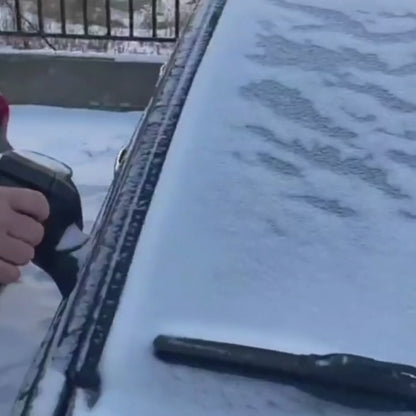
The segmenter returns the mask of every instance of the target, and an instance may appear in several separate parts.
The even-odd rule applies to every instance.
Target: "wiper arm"
[[[301,355],[227,343],[163,335],[159,335],[153,342],[155,355],[160,359],[166,361],[214,371],[218,371],[263,379],[270,381],[282,382],[282,378],[323,385],[326,390],[333,388],[349,392],[375,396],[380,400],[397,402],[396,408],[416,409],[416,368],[408,365],[379,361],[369,358],[350,354],[308,355]]]

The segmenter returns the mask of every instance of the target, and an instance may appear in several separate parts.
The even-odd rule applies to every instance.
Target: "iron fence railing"
[[[180,7],[180,0],[147,0],[144,8],[142,3],[135,0],[101,0],[101,5],[99,9],[99,17],[100,23],[97,23],[97,11],[94,12],[95,18],[91,18],[91,2],[97,4],[97,0],[30,0],[31,11],[26,12],[24,6],[28,6],[28,0],[0,0],[0,36],[13,36],[35,38],[52,38],[98,40],[175,42],[179,34],[181,18]],[[55,12],[53,17],[45,17],[45,8],[52,4],[54,4]],[[71,4],[71,11],[73,15],[74,4],[77,8],[77,20],[68,17],[68,4]],[[164,13],[158,9],[163,7],[168,12],[168,16],[164,16],[165,20],[161,24],[159,16]],[[141,16],[141,22],[137,21],[137,16]],[[146,22],[145,28],[142,24],[144,18]],[[122,6],[122,12],[116,8]],[[114,18],[113,14],[119,15]],[[6,20],[7,14],[10,19]]]

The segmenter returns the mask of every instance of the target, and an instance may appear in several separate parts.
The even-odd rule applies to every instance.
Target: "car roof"
[[[415,137],[416,85],[414,50],[416,3],[404,1],[399,4],[383,0],[363,1],[285,0],[230,0],[217,3],[220,17],[186,97],[137,245],[99,367],[103,383],[98,400],[90,410],[81,389],[75,397],[74,415],[196,415],[378,415],[376,410],[359,409],[324,400],[297,387],[159,362],[152,352],[153,339],[160,334],[215,340],[305,354],[352,353],[416,366],[416,335],[412,330],[416,315],[413,255],[416,248],[416,182],[412,180],[416,163]]]

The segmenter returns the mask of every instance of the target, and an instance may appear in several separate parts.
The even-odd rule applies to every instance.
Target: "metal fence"
[[[138,27],[135,17],[142,7],[136,0],[124,0],[123,5],[126,10],[124,12],[123,27],[115,26],[112,18],[113,6],[111,0],[102,0],[101,17],[102,22],[98,26],[101,30],[96,30],[98,25],[90,20],[89,11],[89,3],[93,0],[79,0],[78,11],[81,17],[76,30],[72,30],[74,25],[68,18],[67,11],[69,0],[32,0],[35,11],[30,13],[29,19],[22,9],[24,0],[5,0],[0,4],[0,15],[6,6],[12,22],[5,27],[0,27],[0,36],[14,36],[30,38],[51,38],[97,40],[132,41],[138,41],[175,42],[179,34],[181,17],[180,12],[180,0],[171,0],[171,18],[169,24],[169,34],[166,34],[166,23],[161,30],[158,17],[159,13],[160,0],[148,0],[146,10],[150,28],[148,30]],[[54,19],[55,26],[53,31],[47,29],[51,19],[45,19],[44,8],[52,2],[57,10]]]

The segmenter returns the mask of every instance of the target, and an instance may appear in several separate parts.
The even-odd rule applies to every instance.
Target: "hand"
[[[20,271],[18,267],[28,264],[34,257],[35,251],[35,247],[43,240],[44,230],[42,223],[49,217],[49,205],[47,200],[44,195],[39,192],[33,190],[20,188],[4,187],[0,187],[0,283],[8,283],[16,281],[20,276]]]

